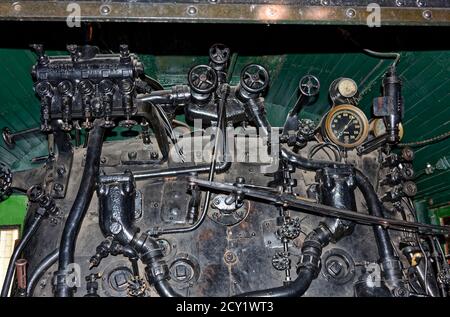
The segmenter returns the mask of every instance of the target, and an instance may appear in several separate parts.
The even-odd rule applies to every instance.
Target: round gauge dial
[[[357,84],[352,79],[348,78],[344,78],[340,80],[337,87],[340,94],[344,97],[349,98],[354,96],[357,92]]]
[[[375,137],[381,136],[382,135],[386,133],[386,127],[383,119],[382,118],[378,118],[373,120],[370,122],[370,127]],[[401,123],[399,123],[399,136],[400,140],[401,140],[404,134],[404,131],[403,127]]]
[[[345,148],[353,148],[363,143],[368,136],[369,124],[366,115],[358,108],[351,105],[339,105],[341,106],[334,107],[328,114],[325,120],[324,127],[325,136],[332,142]]]

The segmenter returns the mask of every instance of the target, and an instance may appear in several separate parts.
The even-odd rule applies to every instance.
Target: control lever
[[[360,156],[367,154],[381,147],[386,144],[388,140],[388,134],[384,134],[379,136],[365,142],[358,147],[357,148],[357,154]]]
[[[9,148],[13,148],[14,147],[16,138],[28,134],[39,132],[41,131],[41,127],[38,127],[27,129],[13,133],[11,131],[8,127],[4,127],[2,131],[2,137],[4,142]]]
[[[317,97],[319,93],[320,89],[320,83],[317,77],[308,74],[302,77],[299,82],[299,87],[300,95],[295,104],[293,108],[288,114],[283,129],[283,135],[287,135],[289,131],[294,131],[298,130],[299,126],[298,118],[298,114],[303,106],[309,103],[314,99],[311,97]]]

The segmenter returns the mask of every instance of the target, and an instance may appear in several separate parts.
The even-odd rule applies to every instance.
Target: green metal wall
[[[370,117],[370,101],[379,94],[381,78],[391,61],[374,58],[359,52],[322,52],[318,54],[314,52],[303,53],[299,50],[288,54],[254,55],[237,56],[232,78],[232,82],[237,83],[242,66],[252,62],[257,62],[269,68],[271,76],[271,86],[266,100],[269,117],[273,125],[280,125],[284,120],[288,111],[297,98],[297,86],[299,78],[308,73],[314,74],[320,79],[322,87],[321,95],[317,103],[303,110],[303,116],[318,120],[328,110],[327,89],[329,85],[335,78],[344,76],[353,78],[360,86],[362,98],[361,106]],[[450,124],[450,50],[413,50],[403,51],[398,69],[403,80],[403,94],[405,98],[405,133],[404,142],[421,140],[449,131]],[[14,131],[37,126],[39,118],[39,103],[32,90],[32,81],[29,74],[35,59],[34,55],[26,49],[17,49],[1,48],[0,53],[0,127],[7,126]],[[418,200],[424,200],[435,207],[447,204],[450,196],[450,170],[437,170],[429,176],[423,173],[427,163],[434,165],[442,158],[450,155],[450,138],[442,142],[417,149],[415,163],[415,169],[420,175],[417,181],[419,189]],[[157,79],[165,86],[184,83],[190,66],[208,61],[206,55],[161,55],[140,54],[148,74]],[[46,153],[45,137],[36,135],[19,141],[12,151],[0,142],[0,160],[9,164],[16,170],[31,168],[30,159]]]

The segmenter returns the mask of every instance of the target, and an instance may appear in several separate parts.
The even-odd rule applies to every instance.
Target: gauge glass
[[[374,120],[372,124],[373,126],[373,133],[375,137],[382,136],[380,135],[386,134],[386,127],[383,119],[382,118],[378,118]],[[400,140],[402,139],[404,132],[404,131],[403,127],[401,123],[399,123],[399,136]]]
[[[358,146],[367,138],[368,132],[368,120],[362,111],[354,106],[350,105],[342,105],[334,108],[327,116],[325,129],[326,135],[330,140],[336,144],[346,148],[352,148]]]

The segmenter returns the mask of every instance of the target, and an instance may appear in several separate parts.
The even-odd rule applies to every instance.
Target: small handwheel
[[[53,93],[52,86],[48,81],[43,81],[37,83],[34,88],[36,92],[41,98],[48,97],[52,97]]]
[[[227,63],[230,57],[230,49],[224,45],[222,44],[215,44],[210,48],[209,52],[209,56],[212,62],[216,64],[223,64]]]
[[[84,95],[90,95],[94,93],[95,88],[93,83],[89,80],[83,80],[79,82],[77,86],[79,91]]]
[[[217,75],[214,69],[207,65],[197,65],[190,70],[188,76],[188,81],[189,85],[193,91],[199,94],[208,94],[214,91],[217,85]]]
[[[98,88],[100,92],[100,93],[104,94],[108,94],[113,92],[114,90],[114,84],[111,80],[107,79],[105,79],[99,82],[101,83],[98,84]]]
[[[314,96],[318,94],[320,90],[320,83],[316,76],[310,75],[305,75],[305,76],[301,78],[299,82],[299,86],[300,92],[304,95],[309,97]]]
[[[71,82],[67,80],[64,80],[58,84],[57,88],[60,94],[67,96],[72,96],[73,94],[73,86]]]
[[[268,86],[269,82],[269,75],[267,70],[263,66],[256,64],[250,64],[243,69],[241,73],[240,84],[243,89],[249,93],[254,94],[258,94],[264,92]]]

